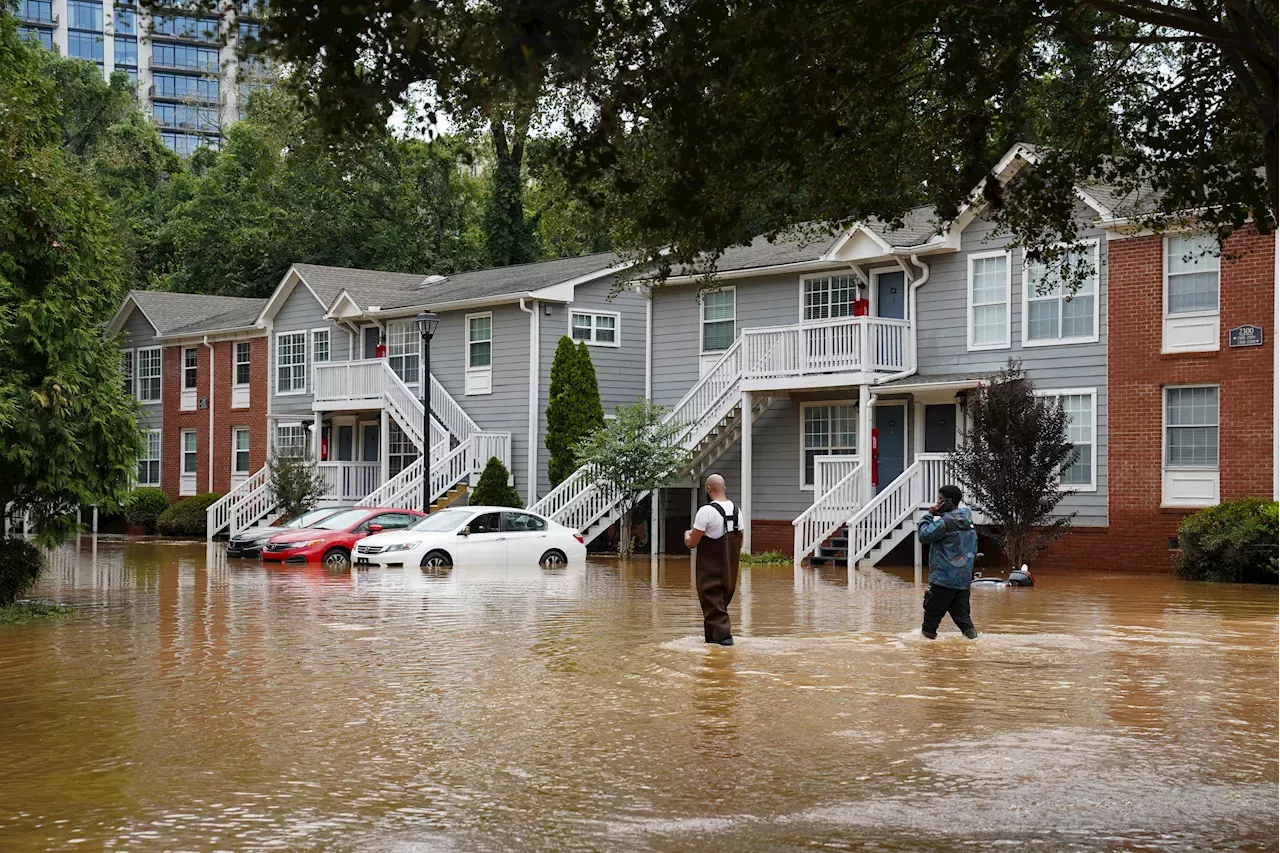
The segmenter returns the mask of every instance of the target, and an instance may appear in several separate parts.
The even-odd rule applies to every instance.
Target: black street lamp
[[[421,336],[422,367],[420,377],[420,393],[424,412],[423,431],[423,490],[422,511],[429,514],[431,501],[431,461],[430,457],[431,445],[431,423],[432,413],[430,399],[430,343],[439,322],[438,315],[430,311],[423,311],[416,316],[415,321]]]

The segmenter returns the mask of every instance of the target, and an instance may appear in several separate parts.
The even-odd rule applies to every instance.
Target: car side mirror
[[[470,526],[464,526],[459,532],[460,535],[464,536],[468,536],[472,533]]]
[[[376,534],[382,532],[384,529],[382,525],[376,524],[372,524],[367,528],[371,534]]]

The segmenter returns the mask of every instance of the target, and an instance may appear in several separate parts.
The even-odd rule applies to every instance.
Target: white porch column
[[[740,497],[743,531],[742,550],[751,553],[752,469],[753,464],[752,449],[752,392],[743,390],[741,404],[742,423],[741,442],[741,492]]]
[[[386,483],[389,478],[389,434],[390,418],[386,408],[381,408],[380,413],[380,485]],[[429,453],[430,445],[430,425],[424,421],[426,432],[424,453]]]
[[[659,528],[661,489],[653,489],[650,498],[650,522],[649,529],[650,553],[652,557],[656,557],[659,552],[658,542],[660,533]]]
[[[869,385],[863,384],[859,389],[859,433],[858,444],[859,454],[863,461],[862,472],[861,497],[864,504],[874,496],[871,475],[873,459],[872,454],[872,426],[875,422]]]
[[[311,451],[313,460],[320,461],[321,440],[322,428],[322,413],[318,411],[313,411],[313,422],[311,428]]]

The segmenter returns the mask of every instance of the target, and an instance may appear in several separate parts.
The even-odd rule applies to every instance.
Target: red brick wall
[[[199,375],[196,396],[209,398],[214,415],[213,455],[215,492],[224,493],[230,488],[232,453],[232,431],[234,427],[248,427],[250,431],[250,474],[265,463],[267,443],[266,411],[267,407],[267,338],[251,338],[251,379],[249,408],[231,409],[234,341],[214,341],[215,369],[211,384],[209,348],[202,343],[196,346]],[[181,397],[183,366],[181,346],[165,347],[162,378],[163,394],[162,467],[161,486],[172,501],[180,498],[181,459],[181,433],[189,429],[196,429],[198,462],[195,493],[209,492],[209,409],[181,410]]]
[[[752,552],[759,553],[770,551],[778,551],[788,554],[794,554],[794,527],[790,521],[760,519],[751,521]]]
[[[1095,535],[1074,534],[1055,544],[1049,556],[1055,560],[1106,556],[1104,568],[1167,572],[1173,564],[1168,542],[1190,510],[1161,508],[1163,389],[1166,385],[1216,382],[1219,386],[1220,495],[1223,502],[1250,495],[1271,496],[1273,455],[1274,237],[1259,237],[1251,227],[1236,234],[1226,243],[1220,278],[1221,309],[1220,350],[1206,353],[1162,354],[1163,314],[1163,241],[1160,235],[1112,241],[1108,246],[1108,362],[1109,366],[1108,455],[1108,532]],[[1262,325],[1266,342],[1262,347],[1229,348],[1228,329],[1245,324]],[[1105,539],[1105,547],[1096,547],[1099,535]]]

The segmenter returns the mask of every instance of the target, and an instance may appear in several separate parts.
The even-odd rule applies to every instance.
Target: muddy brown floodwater
[[[71,617],[0,628],[0,850],[578,851],[837,850],[1265,850],[1277,847],[1277,590],[1181,582],[1164,576],[1042,574],[1035,589],[974,591],[974,616],[983,636],[969,644],[948,624],[935,644],[918,638],[919,592],[908,573],[823,571],[777,568],[746,570],[732,612],[740,642],[735,648],[704,648],[687,560],[590,561],[584,568],[468,570],[429,576],[417,569],[331,573],[318,568],[266,569],[201,545],[91,540],[58,551],[37,592],[75,604]]]

